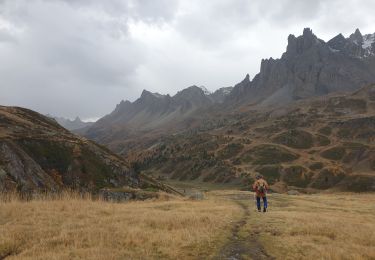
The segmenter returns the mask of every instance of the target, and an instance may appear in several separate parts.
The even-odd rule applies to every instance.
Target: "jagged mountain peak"
[[[120,100],[122,101],[118,104],[116,106],[115,111],[114,109],[113,113],[121,113],[121,112],[126,110],[127,108],[131,106],[132,102],[131,102],[127,100],[123,101],[125,100]]]
[[[72,121],[75,122],[83,122],[80,118],[79,116],[75,116],[77,117]]]
[[[161,98],[165,96],[156,92],[154,93],[144,89],[142,92],[140,99],[141,98],[145,98],[149,97],[156,98]]]
[[[312,29],[311,29],[307,27],[308,28],[304,28],[303,32],[303,36],[308,37],[310,37],[315,36],[312,31]]]
[[[310,28],[305,28],[302,35],[297,37],[296,37],[292,34],[289,35],[288,40],[287,50],[286,54],[289,56],[299,54],[301,54],[308,50],[312,47],[318,45],[323,41],[319,39],[318,39],[316,35],[314,34]]]
[[[342,54],[361,59],[371,57],[375,55],[375,34],[369,34],[363,35],[357,28],[356,31],[346,38],[341,34],[336,36],[327,42],[328,46],[330,47],[333,52],[339,52]]]
[[[46,116],[54,119],[58,124],[71,131],[81,129],[92,125],[94,123],[92,122],[85,122],[81,120],[79,116],[76,116],[74,120],[62,117],[55,117],[50,115],[46,115]]]
[[[339,34],[327,42],[327,43],[332,50],[337,51],[343,49],[344,47],[347,43],[347,40],[341,33]]]
[[[204,86],[202,85],[198,87],[201,88],[203,91],[205,95],[209,95],[213,93]]]
[[[184,96],[189,97],[187,96],[191,97],[191,95],[198,96],[205,96],[205,94],[202,88],[195,85],[193,85],[189,87],[182,90],[177,93],[174,97],[182,97]]]
[[[121,100],[121,102],[117,105],[122,105],[132,103],[128,100]]]
[[[359,29],[357,28],[354,33],[349,36],[349,39],[353,42],[359,45],[362,45],[363,43],[363,36]]]
[[[310,28],[305,28],[300,36],[289,35],[287,49],[280,59],[266,59],[262,60],[260,72],[250,81],[244,80],[236,85],[227,100],[230,103],[241,104],[250,103],[259,104],[262,106],[267,105],[287,103],[295,100],[337,91],[351,91],[366,84],[375,82],[375,67],[371,60],[364,60],[375,55],[375,35],[363,36],[358,29],[349,38],[345,38],[341,33],[336,36],[327,43],[316,36]],[[362,48],[365,46],[369,48],[366,49]]]

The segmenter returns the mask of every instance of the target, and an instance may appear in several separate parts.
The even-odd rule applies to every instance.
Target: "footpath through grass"
[[[206,192],[203,200],[196,201],[188,199],[167,196],[163,199],[124,203],[110,203],[72,195],[68,195],[57,198],[41,198],[37,200],[25,202],[15,199],[5,202],[0,200],[0,258],[13,259],[212,259],[223,259],[234,256],[238,259],[263,259],[267,258],[286,259],[375,259],[375,194],[325,194],[292,196],[276,194],[269,195],[270,208],[268,213],[258,213],[255,209],[252,192],[217,190]]]

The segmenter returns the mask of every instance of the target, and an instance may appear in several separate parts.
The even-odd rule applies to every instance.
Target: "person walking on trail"
[[[269,188],[268,183],[264,179],[262,175],[258,174],[256,177],[256,179],[253,185],[253,189],[255,192],[256,197],[256,201],[258,212],[261,212],[261,197],[263,201],[263,212],[266,212],[267,210],[268,205],[267,203],[267,199],[266,194],[267,196],[267,191]]]

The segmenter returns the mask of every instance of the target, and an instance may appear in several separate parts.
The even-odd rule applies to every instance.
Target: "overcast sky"
[[[174,94],[179,90],[192,85],[204,85],[210,90],[239,83],[248,72],[251,78],[258,73],[261,59],[271,57],[278,58],[285,51],[288,34],[300,35],[304,27],[310,27],[319,38],[328,40],[340,32],[347,36],[358,27],[364,33],[375,33],[375,1],[368,0],[320,0],[171,0],[0,0],[0,104],[27,107],[42,113],[73,118],[77,115],[84,119],[96,118],[111,112],[122,99],[135,100],[144,89],[165,94]]]

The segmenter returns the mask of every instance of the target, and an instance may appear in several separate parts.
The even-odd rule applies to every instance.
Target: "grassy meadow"
[[[15,197],[3,198],[0,203],[0,258],[13,259],[222,259],[218,253],[231,239],[233,227],[240,219],[244,219],[238,226],[238,234],[244,246],[254,247],[254,238],[266,251],[269,256],[278,259],[375,259],[375,194],[341,194],[289,195],[273,194],[269,196],[270,206],[268,213],[257,213],[252,199],[252,192],[217,190],[206,192],[204,200],[196,200],[167,196],[162,196],[158,199],[124,203],[113,203],[97,200],[68,193],[58,197],[43,197],[30,201],[21,201]],[[252,259],[244,254],[242,259]]]
[[[216,252],[216,248],[227,234],[232,220],[241,213],[238,206],[228,201],[220,201],[214,198],[210,198],[200,201],[176,198],[168,198],[155,200],[124,203],[111,203],[67,194],[59,198],[45,198],[27,202],[23,202],[16,199],[0,203],[0,258],[13,259],[157,259],[167,259],[198,258],[198,256],[210,257]]]
[[[260,217],[255,217],[251,218],[244,230],[250,232],[258,232],[260,241],[269,254],[279,259],[375,259],[375,194],[325,194],[290,196],[277,194],[270,197],[270,211]]]

